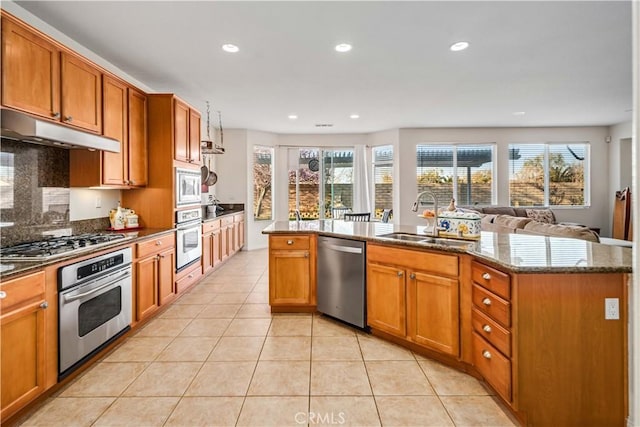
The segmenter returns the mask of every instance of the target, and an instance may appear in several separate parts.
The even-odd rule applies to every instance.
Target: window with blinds
[[[417,161],[417,192],[432,191],[442,203],[448,203],[452,198],[456,200],[456,204],[462,206],[494,204],[495,193],[494,186],[494,144],[472,144],[470,145],[417,145],[416,151]]]
[[[392,209],[393,203],[393,145],[387,145],[385,146],[372,147],[372,159],[373,195],[372,199],[375,218],[381,218],[384,209]]]
[[[509,198],[511,206],[589,206],[588,169],[590,147],[588,143],[540,143],[536,144],[509,144]]]
[[[274,149],[270,147],[254,146],[253,155],[253,198],[254,220],[271,220],[273,217],[273,200],[272,193]]]

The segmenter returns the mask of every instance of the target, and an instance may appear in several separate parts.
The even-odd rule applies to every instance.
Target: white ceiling
[[[282,133],[363,133],[393,128],[430,127],[563,126],[609,125],[631,120],[632,96],[631,1],[467,2],[363,2],[211,2],[112,2],[16,1],[17,4],[158,92],[173,92],[201,110],[206,120],[205,101],[209,99],[214,109],[221,110],[224,128],[244,128]],[[472,43],[466,51],[454,53],[447,48],[460,39]],[[352,43],[354,50],[343,55],[332,49],[340,42]],[[220,47],[226,42],[240,46],[238,54],[224,53]],[[317,123],[332,123],[332,128],[316,128]],[[288,114],[298,114],[298,121],[288,120]],[[348,118],[353,112],[361,116],[357,121]],[[515,111],[526,111],[525,116],[513,116]]]

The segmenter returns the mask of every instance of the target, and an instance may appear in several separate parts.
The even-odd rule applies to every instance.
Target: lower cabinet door
[[[406,337],[406,292],[405,271],[397,267],[368,263],[367,268],[367,321],[368,325],[379,330],[401,337]]]
[[[158,290],[158,270],[157,266],[158,262],[156,254],[140,260],[136,264],[136,275],[137,279],[136,300],[136,312],[137,320],[142,320],[153,313],[159,307]]]
[[[0,419],[3,421],[39,395],[45,391],[45,321],[44,308],[40,306],[42,300],[1,316],[1,345],[0,349],[2,377]]]
[[[408,289],[407,318],[409,339],[418,344],[457,357],[459,353],[459,291],[458,280],[424,273],[409,271]]]
[[[169,302],[175,298],[176,294],[174,287],[175,256],[175,255],[175,250],[173,248],[158,254],[158,283],[159,305],[163,305]]]
[[[291,251],[282,250],[284,251],[272,251],[270,255],[270,260],[269,271],[271,284],[269,297],[271,305],[306,305],[311,304],[311,297],[310,256],[308,251],[289,250]]]

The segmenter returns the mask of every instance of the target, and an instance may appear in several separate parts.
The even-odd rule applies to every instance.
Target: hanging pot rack
[[[206,101],[207,125],[207,138],[201,141],[201,150],[203,154],[224,154],[225,150],[223,143],[223,131],[220,111],[217,111],[218,117],[219,128],[220,138],[220,145],[216,144],[211,138],[210,131],[210,106],[209,101]]]

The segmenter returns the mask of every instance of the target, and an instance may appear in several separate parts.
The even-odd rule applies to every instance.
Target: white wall
[[[396,157],[396,163],[400,169],[400,209],[393,212],[401,223],[411,225],[420,225],[420,220],[410,209],[417,193],[417,187],[415,174],[416,158],[416,145],[428,143],[497,143],[497,158],[495,169],[498,196],[497,205],[509,206],[508,163],[508,144],[513,143],[550,142],[591,142],[591,207],[583,208],[573,207],[553,208],[558,221],[576,222],[591,226],[599,226],[603,235],[608,235],[610,229],[608,200],[609,182],[608,146],[605,141],[608,131],[608,127],[558,127],[556,128],[442,128],[400,129],[399,153]]]
[[[609,209],[608,224],[612,224],[613,220],[614,198],[615,191],[620,190],[627,186],[631,187],[632,156],[630,139],[632,132],[632,122],[630,121],[608,127],[611,140],[609,144],[609,193],[607,201]]]
[[[248,198],[246,189],[247,177],[247,135],[248,131],[243,129],[225,129],[224,133],[225,137],[225,153],[215,157],[215,166],[214,170],[218,176],[218,180],[215,186],[211,187],[209,193],[214,194],[223,203],[244,203],[246,208]]]
[[[110,210],[116,208],[121,198],[121,194],[120,190],[104,190],[80,188],[70,188],[69,220],[73,221],[108,217]],[[98,200],[101,207],[96,207]]]

